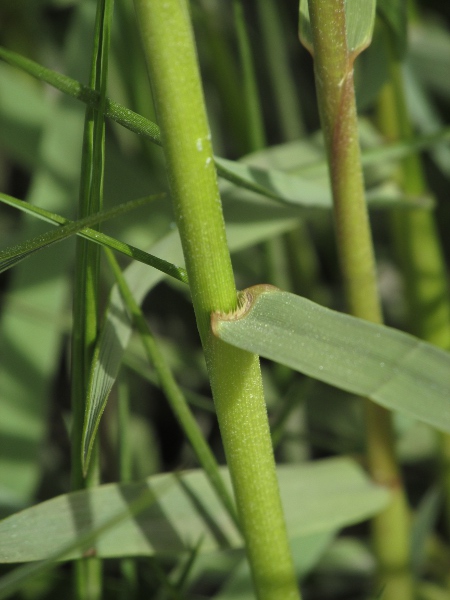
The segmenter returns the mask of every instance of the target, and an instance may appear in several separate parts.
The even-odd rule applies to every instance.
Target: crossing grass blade
[[[71,221],[57,214],[35,206],[13,197],[0,193],[0,201],[47,222],[63,226],[59,230],[49,232],[43,236],[39,236],[24,243],[4,250],[0,254],[0,260],[4,253],[7,264],[3,270],[13,266],[31,254],[54,243],[61,241],[75,234],[95,243],[109,248],[154,268],[182,282],[187,284],[187,276],[184,269],[135,247],[100,232],[95,231],[82,223],[88,220],[92,224],[110,219],[135,209],[164,196],[164,194],[153,195],[124,203],[111,209],[102,211],[80,221]]]
[[[235,161],[214,157],[218,174],[225,179],[243,188],[257,193],[276,201],[296,205],[301,208],[310,209],[331,209],[331,196],[327,186],[319,186],[302,177],[289,175],[273,169],[260,169],[247,166]],[[95,108],[100,108],[100,98],[97,92],[75,80],[44,67],[12,51],[0,47],[0,58],[12,65],[22,69],[31,75],[48,83],[63,92]],[[154,143],[161,145],[160,134],[158,126],[144,117],[106,97],[104,115],[137,134],[146,137]],[[424,207],[423,199],[412,199],[408,206],[401,196],[374,196],[374,205],[390,208],[410,208],[413,203]],[[423,140],[426,146],[437,143],[437,138]],[[372,200],[369,193],[367,205],[371,206]]]
[[[370,323],[323,307],[301,297],[262,284],[242,292],[242,308],[234,314],[228,315],[213,314],[212,325],[215,334],[222,340],[243,349],[288,366],[314,378],[347,391],[370,398],[381,405],[413,417],[443,431],[450,432],[450,353],[395,329]]]

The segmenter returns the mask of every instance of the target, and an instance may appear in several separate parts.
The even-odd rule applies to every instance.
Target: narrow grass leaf
[[[88,377],[94,347],[98,333],[98,319],[100,307],[100,269],[101,251],[98,245],[90,244],[87,240],[77,237],[76,242],[76,249],[72,309],[71,364],[70,392],[71,404],[71,489],[79,489],[95,485],[99,482],[100,470],[94,469],[83,478],[80,452]],[[81,163],[80,188],[78,204],[78,213],[81,218],[87,218],[103,209],[105,154],[105,112],[109,50],[113,9],[113,0],[98,0],[95,20],[89,84],[99,95],[99,107],[86,105]],[[101,586],[101,573],[94,569],[88,574],[81,565],[76,565],[76,583],[78,596],[85,596],[90,586]],[[94,229],[99,230],[99,224],[95,224]],[[96,559],[90,563],[95,564]]]
[[[450,433],[450,353],[395,329],[370,323],[320,306],[304,298],[264,285],[250,288],[242,293],[242,309],[231,315],[214,314],[212,318],[213,330],[220,339],[238,347],[283,364],[326,383],[359,395],[365,396],[392,410],[397,410]]]
[[[63,237],[59,237],[54,241],[61,241],[72,235],[76,234],[94,243],[107,247],[146,265],[150,266],[182,282],[187,284],[187,275],[184,269],[133,246],[87,227],[77,228],[73,231],[67,228]],[[71,221],[57,214],[35,206],[16,198],[0,193],[0,201],[47,222],[60,225],[76,225],[80,223]],[[100,222],[120,215],[144,205],[164,195],[159,194],[130,201],[108,210],[97,213]],[[6,248],[5,252],[12,251]]]
[[[346,27],[347,43],[350,56],[353,59],[370,45],[372,37],[375,19],[376,0],[345,0]],[[302,43],[312,55],[314,54],[309,12],[308,5],[308,0],[300,0],[299,36]]]
[[[304,208],[323,208],[332,209],[331,196],[328,186],[319,186],[300,177],[293,176],[274,170],[259,169],[243,165],[237,162],[215,157],[216,170],[220,176],[237,185],[277,201],[297,205]],[[11,64],[24,70],[31,75],[43,80],[64,92],[98,109],[100,101],[98,93],[76,81],[41,66],[13,52],[0,47],[0,57]],[[130,110],[107,98],[105,102],[105,115],[130,130],[149,139],[155,143],[161,145],[159,130],[156,124]],[[401,197],[381,197],[377,196],[376,202],[378,206],[401,208],[406,204]],[[369,195],[368,202],[370,207],[371,200]],[[419,199],[418,204],[423,205]]]
[[[43,209],[36,208],[26,203],[5,194],[0,194],[0,201],[19,208],[44,220],[62,225],[62,226],[30,239],[22,243],[5,249],[0,252],[0,272],[7,270],[32,254],[57,242],[62,241],[75,234],[80,234],[84,237],[101,244],[103,240],[109,240],[108,246],[113,244],[113,248],[122,251],[123,247],[128,245],[119,242],[115,243],[114,239],[89,229],[89,227],[102,221],[116,217],[144,205],[161,196],[161,194],[127,202],[111,209],[98,212],[77,221],[71,221]],[[140,254],[133,249],[126,254],[134,258],[134,254]]]
[[[33,61],[4,47],[0,47],[0,57],[11,65],[21,69],[30,75],[49,84],[65,94],[77,99],[96,108],[100,108],[100,94],[91,88],[67,76],[44,67]],[[139,135],[144,135],[156,144],[161,145],[160,133],[159,128],[156,124],[108,98],[105,99],[105,116],[112,119],[119,124]]]
[[[140,494],[151,491],[156,501],[134,518],[121,522],[114,530],[103,535],[95,545],[96,555],[105,558],[132,556],[147,556],[162,553],[178,554],[188,552],[202,538],[201,553],[216,551],[221,549],[242,547],[243,541],[230,518],[211,487],[203,471],[197,470],[176,474],[172,473],[157,475],[140,482],[125,484],[109,484],[56,497],[5,519],[0,523],[0,562],[22,562],[46,559],[59,549],[70,544],[124,511]],[[356,463],[346,458],[336,458],[300,465],[283,465],[277,469],[289,535],[293,538],[335,530],[364,520],[380,511],[389,501],[389,492],[372,483]],[[82,556],[82,551],[74,549],[65,558],[76,558]],[[231,485],[226,468],[220,470],[230,491]],[[303,508],[299,511],[299,497]]]

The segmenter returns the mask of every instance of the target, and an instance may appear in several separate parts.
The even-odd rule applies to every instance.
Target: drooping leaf
[[[347,43],[349,53],[354,58],[364,50],[371,42],[375,19],[376,0],[345,0],[346,27]],[[299,36],[302,43],[312,55],[314,54],[313,43],[308,4],[308,0],[300,0]]]
[[[292,205],[306,210],[331,209],[332,205],[331,191],[327,178],[322,181],[314,181],[300,175],[291,175],[272,169],[264,169],[254,166],[221,158],[217,158],[218,173],[237,185],[244,188],[288,205]],[[409,199],[407,204],[404,196],[393,182],[388,182],[367,192],[367,200],[369,207],[385,208],[390,207],[404,208],[408,206],[426,206],[428,201],[421,199]]]
[[[188,551],[202,538],[201,552],[209,552],[232,547],[242,547],[242,540],[226,511],[221,505],[202,471],[191,471],[186,473],[157,475],[142,482],[126,484],[110,484],[57,497],[13,515],[0,523],[0,562],[22,562],[45,559],[60,548],[65,547],[94,528],[123,513],[127,506],[147,490],[153,492],[155,501],[150,507],[136,516],[119,524],[115,529],[101,537],[94,546],[97,556],[106,558],[166,553],[177,554]],[[336,458],[303,465],[278,466],[278,475],[289,535],[293,538],[330,531],[361,521],[383,509],[389,499],[388,491],[372,483],[357,464],[347,458]],[[67,558],[78,558],[82,552],[74,549]],[[227,469],[222,469],[223,476],[231,490]]]
[[[395,329],[375,324],[324,308],[304,298],[264,285],[250,288],[242,294],[242,309],[231,315],[214,314],[212,320],[213,329],[217,336],[231,344],[283,364],[317,379],[356,394],[363,395],[392,410],[397,410],[450,433],[450,353]]]

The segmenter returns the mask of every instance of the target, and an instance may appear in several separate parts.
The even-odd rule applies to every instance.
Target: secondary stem
[[[428,210],[395,211],[391,216],[391,224],[395,253],[404,278],[405,289],[409,312],[409,328],[417,336],[445,349],[450,349],[450,297],[446,274],[446,267],[435,219],[433,213]],[[383,88],[378,101],[378,122],[381,130],[389,141],[408,140],[412,138],[413,132],[404,91],[403,78],[400,61],[395,58],[390,39],[387,35],[390,58],[389,66],[390,78]],[[398,174],[405,192],[413,196],[419,196],[427,193],[427,186],[419,155],[412,155],[404,159]],[[444,504],[447,532],[450,532],[450,436],[447,434],[439,433],[440,443],[441,480],[445,493],[445,500]]]
[[[326,143],[334,204],[334,215],[338,247],[347,300],[351,314],[378,323],[382,323],[382,314],[377,288],[373,247],[364,192],[364,186],[358,137],[358,128],[353,77],[353,62],[355,57],[348,51],[346,29],[345,0],[308,0],[313,40],[316,83],[320,115]],[[386,585],[383,598],[408,600],[413,598],[413,586],[409,570],[409,515],[399,469],[395,456],[391,417],[385,409],[367,401],[366,410],[367,453],[369,470],[375,481],[390,488],[392,495],[392,501],[386,510],[375,518],[372,523],[373,544],[379,562],[380,574]]]
[[[213,337],[210,327],[210,314],[215,311],[229,312],[236,308],[237,297],[227,244],[210,138],[188,10],[185,0],[135,0],[145,53],[150,73],[176,217],[181,237],[196,318],[204,350],[225,451],[235,493],[239,519],[244,536],[257,596],[260,600],[299,599],[280,500],[261,379],[258,356],[237,350]]]

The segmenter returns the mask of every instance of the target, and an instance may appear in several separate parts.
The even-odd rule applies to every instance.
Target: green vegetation
[[[450,18],[446,6],[431,2],[328,0],[274,1],[134,0],[24,0],[0,6],[0,209],[2,217],[0,347],[0,598],[106,600],[170,599],[263,600],[440,600],[450,595],[450,307],[445,226],[448,221],[450,85]]]

